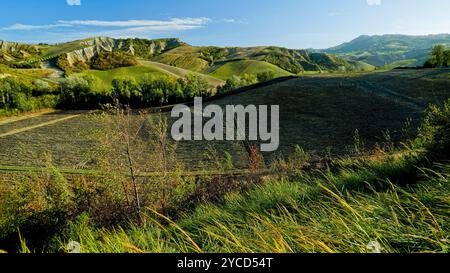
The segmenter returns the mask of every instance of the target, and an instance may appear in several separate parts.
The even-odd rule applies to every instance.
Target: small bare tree
[[[142,136],[146,118],[146,114],[142,112],[134,114],[131,109],[123,109],[118,107],[114,107],[99,114],[94,114],[94,118],[99,125],[95,135],[96,139],[100,144],[97,148],[95,157],[98,161],[100,167],[111,175],[115,181],[119,180],[122,186],[128,205],[133,204],[139,221],[142,222],[141,214],[142,212],[142,207],[139,190],[139,177],[146,169],[144,157],[145,153],[148,149],[146,141]],[[127,181],[128,178],[131,183],[131,194]]]
[[[177,160],[175,143],[168,134],[168,122],[163,113],[152,114],[144,112],[135,113],[131,110],[115,107],[98,114],[94,114],[94,119],[99,125],[95,137],[99,143],[95,157],[102,170],[113,176],[113,180],[122,187],[127,204],[133,207],[138,216],[138,220],[142,223],[143,219],[142,215],[143,207],[150,206],[154,209],[165,210],[172,199],[183,186],[182,171],[183,167]]]

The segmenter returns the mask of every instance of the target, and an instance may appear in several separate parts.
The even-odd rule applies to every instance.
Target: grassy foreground
[[[131,225],[125,229],[119,228],[111,230],[91,228],[89,219],[83,217],[69,225],[65,239],[60,240],[62,250],[69,240],[76,240],[81,243],[83,252],[103,253],[116,252],[254,252],[258,253],[273,252],[281,253],[292,252],[367,252],[377,251],[388,252],[448,252],[450,245],[450,170],[449,166],[439,166],[435,172],[429,169],[415,169],[408,159],[389,157],[381,162],[352,162],[349,166],[343,161],[338,174],[327,173],[312,175],[303,172],[296,178],[287,179],[273,178],[263,185],[244,193],[232,193],[225,196],[220,204],[205,204],[200,206],[192,213],[184,214],[175,222],[156,212],[149,210],[146,224],[142,226]],[[399,186],[399,184],[413,183],[407,186]]]

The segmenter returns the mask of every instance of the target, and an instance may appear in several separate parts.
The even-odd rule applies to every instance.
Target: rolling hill
[[[60,68],[68,73],[85,70],[82,74],[97,75],[103,83],[102,85],[108,87],[113,77],[124,76],[138,78],[147,73],[163,73],[178,77],[182,77],[188,74],[196,74],[207,80],[213,88],[224,84],[224,80],[245,74],[257,74],[263,72],[271,72],[276,76],[284,76],[312,71],[316,72],[351,71],[373,70],[372,66],[356,61],[348,61],[330,54],[268,46],[252,47],[237,47],[191,46],[175,38],[151,40],[145,39],[116,39],[105,37],[96,37],[52,45],[45,44],[31,45],[7,42],[0,42],[0,62],[10,67],[29,68],[49,67],[48,63],[52,63],[54,69]],[[140,61],[140,65],[130,68],[122,68],[102,71],[86,70],[87,68],[95,68],[92,64],[96,61],[96,57],[106,53],[121,51],[128,56],[133,56]]]
[[[168,65],[161,63],[149,61],[141,60],[140,63],[144,65],[148,65],[156,67],[168,74],[175,77],[180,78],[184,77],[191,74],[196,75],[202,78],[208,82],[211,86],[216,87],[224,84],[225,82],[222,80],[218,78],[208,75],[200,73],[195,72],[190,70],[180,68],[173,66]]]
[[[315,53],[304,50],[299,50],[276,47],[250,47],[246,48],[240,47],[228,47],[224,48],[216,47],[196,47],[188,45],[183,45],[156,56],[151,60],[158,62],[203,73],[210,73],[214,71],[216,67],[225,65],[228,61],[234,64],[228,64],[228,69],[236,67],[235,61],[259,61],[259,65],[253,66],[252,72],[256,73],[275,70],[279,73],[284,70],[286,72],[296,74],[308,71],[349,71],[360,70],[359,62],[349,61],[324,53]],[[241,62],[237,66],[240,67],[246,62]],[[249,62],[246,64],[256,64],[256,62]],[[274,68],[275,65],[278,69]]]
[[[47,62],[63,58],[67,64],[72,66],[78,62],[89,63],[102,52],[121,51],[134,56],[140,60],[141,65],[135,68],[128,68],[103,72],[87,71],[83,73],[98,75],[108,83],[111,77],[118,75],[118,71],[126,72],[125,77],[136,71],[135,77],[140,77],[143,71],[149,70],[167,74],[177,77],[182,77],[188,74],[196,74],[202,76],[214,87],[222,85],[224,80],[245,74],[256,74],[269,71],[278,76],[284,76],[309,72],[319,72],[372,71],[377,66],[391,69],[400,66],[421,66],[428,57],[433,46],[437,44],[450,45],[450,35],[446,34],[422,36],[392,35],[361,36],[347,43],[331,48],[323,50],[301,50],[270,46],[248,47],[230,47],[196,46],[189,45],[175,38],[151,40],[145,39],[116,39],[105,37],[97,37],[51,45],[44,44],[32,45],[0,41],[0,62],[9,66],[28,67],[36,68]]]
[[[225,80],[234,76],[240,76],[244,74],[257,74],[264,71],[268,71],[273,72],[276,77],[280,77],[292,75],[293,74],[276,66],[267,62],[251,60],[237,60],[235,61],[231,61],[220,63],[212,67],[211,67],[209,75],[213,76],[217,78]]]
[[[361,36],[347,43],[342,44],[338,46],[318,51],[324,52],[338,56],[350,61],[359,61],[376,66],[422,66],[430,54],[432,47],[438,44],[450,46],[450,34],[441,34],[437,35],[418,36],[398,35],[389,35]]]
[[[164,75],[168,74],[161,70],[156,67],[148,65],[137,65],[139,66],[124,67],[108,70],[103,71],[99,70],[87,70],[80,73],[77,75],[87,75],[94,76],[98,81],[94,83],[95,89],[101,91],[107,91],[111,88],[111,84],[114,78],[128,78],[139,79],[147,75]]]
[[[212,88],[225,84],[222,80],[206,75],[159,63],[147,61],[140,61],[140,65],[134,66],[117,68],[109,70],[87,70],[78,74],[81,75],[89,75],[94,76],[100,80],[95,85],[97,90],[106,91],[110,89],[113,79],[118,78],[132,78],[138,80],[147,75],[166,75],[177,78],[183,77],[192,74],[196,75],[207,81]]]

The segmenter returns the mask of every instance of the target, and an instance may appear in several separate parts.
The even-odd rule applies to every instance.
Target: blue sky
[[[390,34],[397,33],[414,35],[444,33],[450,32],[450,1],[446,0],[163,0],[3,0],[0,21],[0,40],[38,43],[43,42],[55,43],[95,36],[159,38],[176,37],[194,45],[239,46],[274,45],[292,48],[323,48],[337,45],[363,34]]]

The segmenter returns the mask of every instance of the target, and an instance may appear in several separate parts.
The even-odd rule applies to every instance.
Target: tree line
[[[18,112],[27,112],[45,108],[53,108],[57,106],[59,102],[59,97],[56,88],[43,80],[37,80],[33,82],[22,78],[14,77],[5,77],[0,79],[0,116],[14,114]]]
[[[19,77],[10,76],[0,79],[0,116],[22,112],[27,112],[45,108],[78,109],[98,109],[106,105],[117,104],[134,108],[156,107],[192,101],[194,97],[200,97],[207,98],[217,93],[222,94],[246,86],[270,80],[276,77],[273,72],[264,72],[256,75],[250,74],[245,74],[241,76],[234,76],[227,80],[225,84],[214,90],[204,78],[191,74],[181,78],[176,78],[164,75],[153,75],[149,74],[139,79],[133,78],[117,78],[112,80],[111,87],[108,91],[98,90],[97,86],[98,78],[91,75],[69,75],[57,85],[41,80],[32,81]]]
[[[68,76],[60,85],[60,101],[59,106],[64,108],[87,109],[95,109],[107,104],[115,104],[126,105],[132,108],[136,108],[153,107],[184,102],[191,100],[195,97],[207,97],[212,95],[213,91],[206,80],[196,75],[187,75],[186,77],[177,79],[169,76],[159,75],[157,76],[149,74],[140,79],[128,78],[119,78],[113,79],[111,89],[106,92],[101,92],[93,88],[95,80],[94,76]]]

